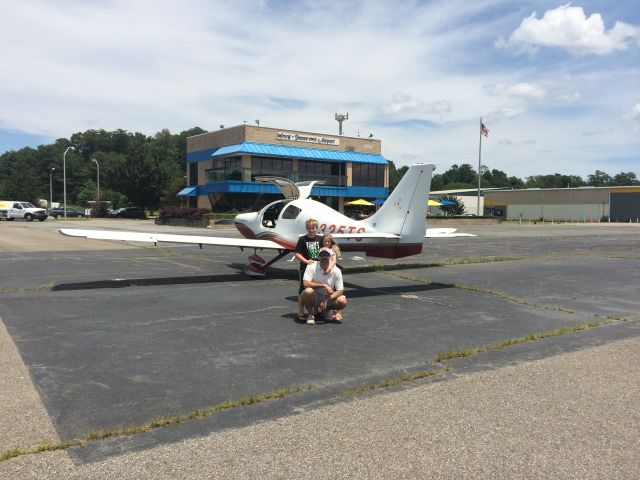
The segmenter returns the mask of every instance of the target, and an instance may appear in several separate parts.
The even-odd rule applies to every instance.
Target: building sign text
[[[280,140],[302,142],[319,144],[335,146],[339,145],[339,139],[331,137],[315,136],[306,134],[286,132],[277,132],[277,139]]]

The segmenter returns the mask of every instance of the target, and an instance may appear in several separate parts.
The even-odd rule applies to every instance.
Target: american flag
[[[489,131],[489,130],[482,122],[481,124],[481,135],[488,137]]]

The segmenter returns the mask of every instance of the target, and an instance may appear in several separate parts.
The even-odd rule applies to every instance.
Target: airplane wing
[[[425,238],[443,238],[466,237],[474,237],[477,235],[465,233],[458,233],[456,228],[427,228],[425,234]]]
[[[58,229],[59,233],[66,236],[78,237],[90,239],[112,240],[144,242],[157,244],[161,242],[172,243],[180,243],[204,245],[231,246],[242,248],[249,248],[279,250],[285,250],[287,249],[272,241],[268,240],[227,238],[219,237],[167,234],[136,232],[101,230],[67,229]]]

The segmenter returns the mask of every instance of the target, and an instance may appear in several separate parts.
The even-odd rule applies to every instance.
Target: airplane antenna
[[[343,132],[342,125],[343,121],[348,120],[348,111],[345,116],[345,114],[341,114],[335,113],[335,120],[338,121],[339,125],[339,130],[338,134],[342,136]]]

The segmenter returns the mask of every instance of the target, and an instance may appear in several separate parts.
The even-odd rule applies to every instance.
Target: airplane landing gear
[[[249,261],[245,266],[243,270],[245,274],[255,277],[264,277],[266,274],[266,269],[271,265],[286,255],[292,252],[291,250],[283,250],[266,264],[264,259],[255,253],[248,257]]]
[[[262,266],[254,263],[249,263],[247,264],[246,264],[243,270],[246,275],[254,277],[264,277],[266,274]]]

